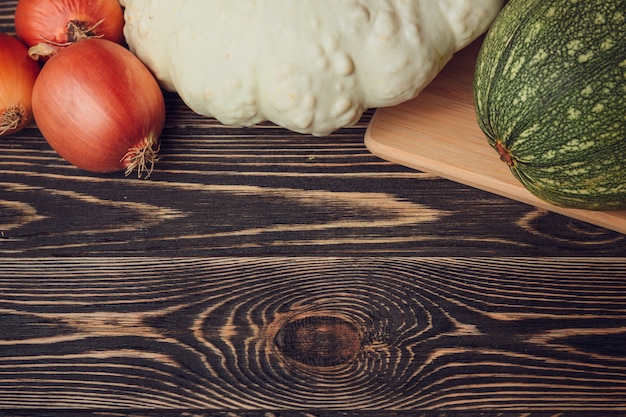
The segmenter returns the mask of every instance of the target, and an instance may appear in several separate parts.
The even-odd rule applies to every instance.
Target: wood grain
[[[415,254],[440,256],[507,255],[549,256],[572,255],[622,256],[626,251],[625,235],[568,218],[380,160],[367,151],[362,140],[371,112],[356,127],[345,129],[328,138],[295,136],[269,125],[245,130],[226,128],[188,113],[177,97],[167,96],[171,118],[163,136],[162,159],[148,182],[116,175],[89,175],[62,161],[49,147],[34,127],[0,142],[0,256],[71,256],[152,255],[157,256],[315,254]]]
[[[626,263],[623,259],[433,258],[238,258],[186,258],[42,259],[4,261],[0,267],[0,316],[0,408],[120,409],[289,410],[494,411],[589,411],[626,412]],[[299,338],[284,334],[285,329],[301,326],[304,320],[309,328],[335,322],[349,326],[360,341],[354,353],[313,364],[288,354],[287,348],[315,351],[315,333]],[[345,347],[345,338],[328,336],[327,340]]]
[[[266,123],[249,129],[230,128],[191,113],[176,95],[168,93],[162,156],[150,180],[84,173],[66,163],[51,150],[35,126],[0,141],[0,414],[6,416],[212,416],[225,417],[574,416],[626,415],[626,286],[625,235],[382,160],[369,152],[362,141],[373,109],[355,125],[323,138],[295,134]],[[17,1],[0,0],[0,30],[13,32],[12,15]]]

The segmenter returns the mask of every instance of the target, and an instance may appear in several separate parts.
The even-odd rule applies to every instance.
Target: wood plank
[[[57,156],[34,126],[0,141],[0,256],[40,257],[45,256],[145,256],[203,256],[343,255],[526,256],[622,256],[626,251],[626,235],[591,225],[382,160],[369,152],[362,141],[374,111],[368,111],[357,124],[324,138],[296,134],[266,123],[246,130],[222,126],[213,119],[197,116],[174,94],[167,94],[167,117],[160,160],[150,181],[142,181],[117,175],[96,175],[77,170]],[[0,27],[12,32],[12,15],[16,1],[1,0],[0,5]]]
[[[513,176],[508,167],[488,144],[476,120],[472,87],[474,68],[481,40],[478,40],[455,56],[434,81],[413,100],[394,107],[379,109],[373,118],[366,134],[366,144],[371,151],[380,157],[471,186],[613,230],[626,234],[626,210],[616,211],[600,211],[573,209],[556,206],[534,196]]]
[[[168,123],[162,138],[162,158],[149,181],[125,178],[120,174],[102,175],[88,174],[71,166],[56,155],[34,126],[0,142],[0,256],[158,255],[169,256],[211,253],[216,255],[335,254],[416,254],[441,256],[486,255],[571,255],[622,256],[626,249],[626,236],[462,185],[381,160],[366,149],[362,140],[372,113],[368,112],[358,124],[325,138],[294,134],[267,124],[248,129],[222,127],[213,119],[196,116],[174,95],[168,94]]]
[[[0,265],[0,409],[74,409],[231,410],[442,411],[491,412],[595,412],[599,415],[626,413],[626,261],[622,259],[572,258],[444,258],[402,257],[138,258],[5,259]],[[320,357],[315,363],[288,353],[285,345]],[[356,346],[345,335],[348,327],[360,340]]]
[[[390,410],[380,411],[353,410],[349,411],[325,410],[265,410],[243,411],[218,411],[188,410],[180,411],[160,410],[156,411],[152,410],[124,410],[123,412],[111,410],[99,410],[91,412],[71,410],[66,409],[55,413],[45,413],[46,416],[62,414],[63,417],[83,417],[87,416],[108,417],[118,417],[122,415],[126,417],[188,417],[192,415],[196,417],[491,417],[552,417],[556,416],[563,417],[571,416],[580,417],[598,417],[594,412],[581,412],[563,413],[546,411],[542,412],[521,412],[509,411],[489,413],[491,412],[483,412],[447,411],[442,410],[432,411],[395,411]],[[33,410],[12,410],[8,417],[32,417]],[[619,415],[611,413],[607,416]]]

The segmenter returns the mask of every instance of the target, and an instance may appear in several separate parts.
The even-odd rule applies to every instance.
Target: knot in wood
[[[355,325],[340,318],[331,316],[310,316],[287,323],[278,333],[275,340],[277,347],[288,357],[307,365],[318,367],[328,367],[335,366],[350,362],[360,351],[362,344],[362,334]]]

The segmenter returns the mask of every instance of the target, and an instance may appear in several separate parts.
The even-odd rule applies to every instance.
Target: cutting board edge
[[[385,160],[414,169],[433,174],[458,183],[518,201],[522,203],[553,212],[611,230],[619,233],[626,234],[626,224],[622,224],[626,215],[626,211],[610,212],[612,211],[598,212],[588,210],[572,209],[556,206],[539,199],[526,190],[527,196],[513,195],[498,187],[489,187],[479,182],[468,181],[467,178],[472,178],[477,174],[466,171],[462,171],[464,175],[453,176],[448,173],[439,172],[436,168],[430,169],[427,159],[423,159],[421,164],[415,162],[420,159],[414,155],[385,144],[377,139],[374,132],[376,128],[376,121],[381,111],[392,111],[393,108],[376,109],[366,130],[364,137],[364,144],[371,153]],[[404,153],[408,154],[406,158],[400,157]]]

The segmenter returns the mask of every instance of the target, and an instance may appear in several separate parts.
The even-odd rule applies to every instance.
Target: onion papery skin
[[[124,25],[123,10],[118,0],[19,0],[15,10],[15,29],[17,37],[25,43],[29,48],[41,43],[46,43],[58,46],[65,46],[82,39],[77,39],[72,30],[69,30],[70,22],[79,22],[86,28],[92,28],[88,36],[96,38],[103,38],[120,44],[124,43],[123,29]]]
[[[44,65],[33,89],[33,112],[38,128],[51,147],[64,159],[77,167],[90,172],[103,173],[126,170],[128,174],[136,168],[140,178],[145,171],[149,177],[158,151],[159,139],[165,120],[165,105],[162,91],[153,75],[136,56],[119,44],[104,39],[87,39],[61,49]],[[146,157],[145,164],[134,167],[134,158]]]
[[[5,33],[0,33],[0,137],[9,135],[18,132],[31,123],[33,119],[31,98],[34,85],[40,70],[39,64],[28,57],[28,49],[21,41],[14,37]]]

